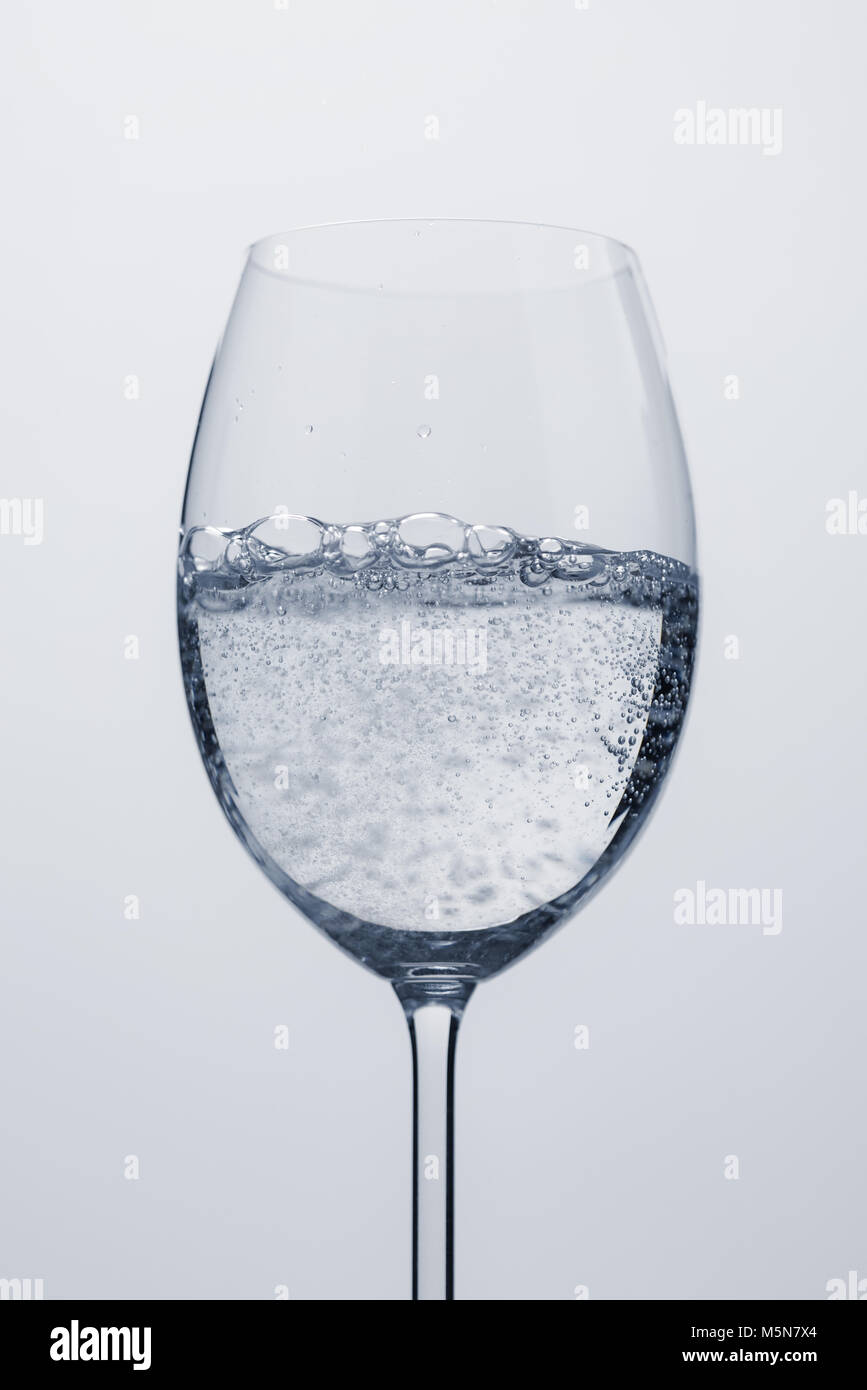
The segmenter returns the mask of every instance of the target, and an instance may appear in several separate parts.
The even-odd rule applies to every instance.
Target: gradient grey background
[[[693,475],[704,586],[703,650],[688,732],[662,805],[627,863],[589,907],[541,950],[477,992],[465,1019],[459,1059],[457,1292],[462,1299],[572,1299],[579,1284],[594,1298],[824,1297],[827,1280],[866,1270],[864,1069],[864,589],[867,537],[826,534],[826,501],[867,485],[864,420],[865,204],[863,177],[865,11],[855,0],[591,1],[380,3],[64,3],[46,0],[4,14],[4,189],[3,496],[45,498],[45,543],[0,536],[4,610],[0,1147],[0,1277],[43,1277],[47,1297],[271,1298],[280,1283],[297,1299],[398,1299],[408,1296],[410,1065],[404,1021],[389,988],[345,958],[280,898],[232,838],[198,761],[180,686],[173,615],[173,551],[188,454],[207,371],[250,241],[291,225],[357,218],[430,215],[540,220],[606,232],[637,248],[665,337]],[[783,152],[675,145],[672,113],[696,104],[783,107]],[[674,926],[673,892],[697,882],[783,889],[783,928]],[[141,896],[141,920],[124,920],[125,895]],[[741,399],[724,400],[723,378],[739,375]],[[573,1048],[575,1025],[591,1027],[590,1050]],[[274,1050],[275,1025],[289,1025],[289,1052]],[[140,1180],[123,1179],[127,1154],[140,1157]],[[141,378],[140,400],[123,398],[128,373]],[[140,118],[140,140],[122,138],[127,115]],[[128,634],[141,640],[139,661],[122,656]],[[440,140],[423,138],[428,114],[440,118]],[[723,659],[729,634],[740,638],[740,660]],[[729,1154],[741,1161],[738,1181],[723,1177]]]

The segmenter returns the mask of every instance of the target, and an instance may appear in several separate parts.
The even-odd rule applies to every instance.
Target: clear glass
[[[342,949],[393,984],[410,1024],[414,1082],[413,1297],[453,1298],[453,1087],[457,1024],[474,987],[539,943],[581,905],[622,858],[656,801],[683,724],[694,663],[698,608],[693,512],[686,464],[654,314],[634,254],[622,244],[577,230],[493,222],[404,221],[307,227],[253,245],[211,374],[197,430],[182,515],[178,607],[183,676],[197,740],[216,794],[236,834],[282,893]]]

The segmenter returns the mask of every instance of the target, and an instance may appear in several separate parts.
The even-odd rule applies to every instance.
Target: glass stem
[[[412,1050],[413,1082],[413,1183],[412,1300],[454,1300],[454,1065],[458,1029],[463,1010],[474,988],[474,982],[452,979],[394,983],[407,1018]]]

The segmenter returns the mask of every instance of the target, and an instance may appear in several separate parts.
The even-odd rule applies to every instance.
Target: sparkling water
[[[648,552],[615,553],[554,538],[529,538],[502,527],[472,526],[437,513],[342,527],[283,513],[236,532],[197,527],[185,536],[180,554],[179,613],[185,685],[203,757],[223,807],[240,837],[280,889],[347,950],[388,977],[442,967],[477,978],[501,967],[555,926],[621,857],[649,809],[670,760],[684,718],[693,660],[697,610],[696,575],[679,562]]]

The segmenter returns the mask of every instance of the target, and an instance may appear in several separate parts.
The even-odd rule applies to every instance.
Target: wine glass
[[[515,961],[576,911],[623,857],[654,804],[683,725],[694,660],[698,604],[693,515],[687,469],[654,314],[633,252],[614,240],[565,228],[479,221],[418,220],[311,226],[253,244],[209,380],[195,438],[182,516],[177,603],[183,674],[194,730],[213,788],[237,836],[280,891],[339,947],[392,984],[409,1020],[413,1068],[413,1298],[453,1298],[454,1154],[454,1056],[459,1021],[475,986]]]

